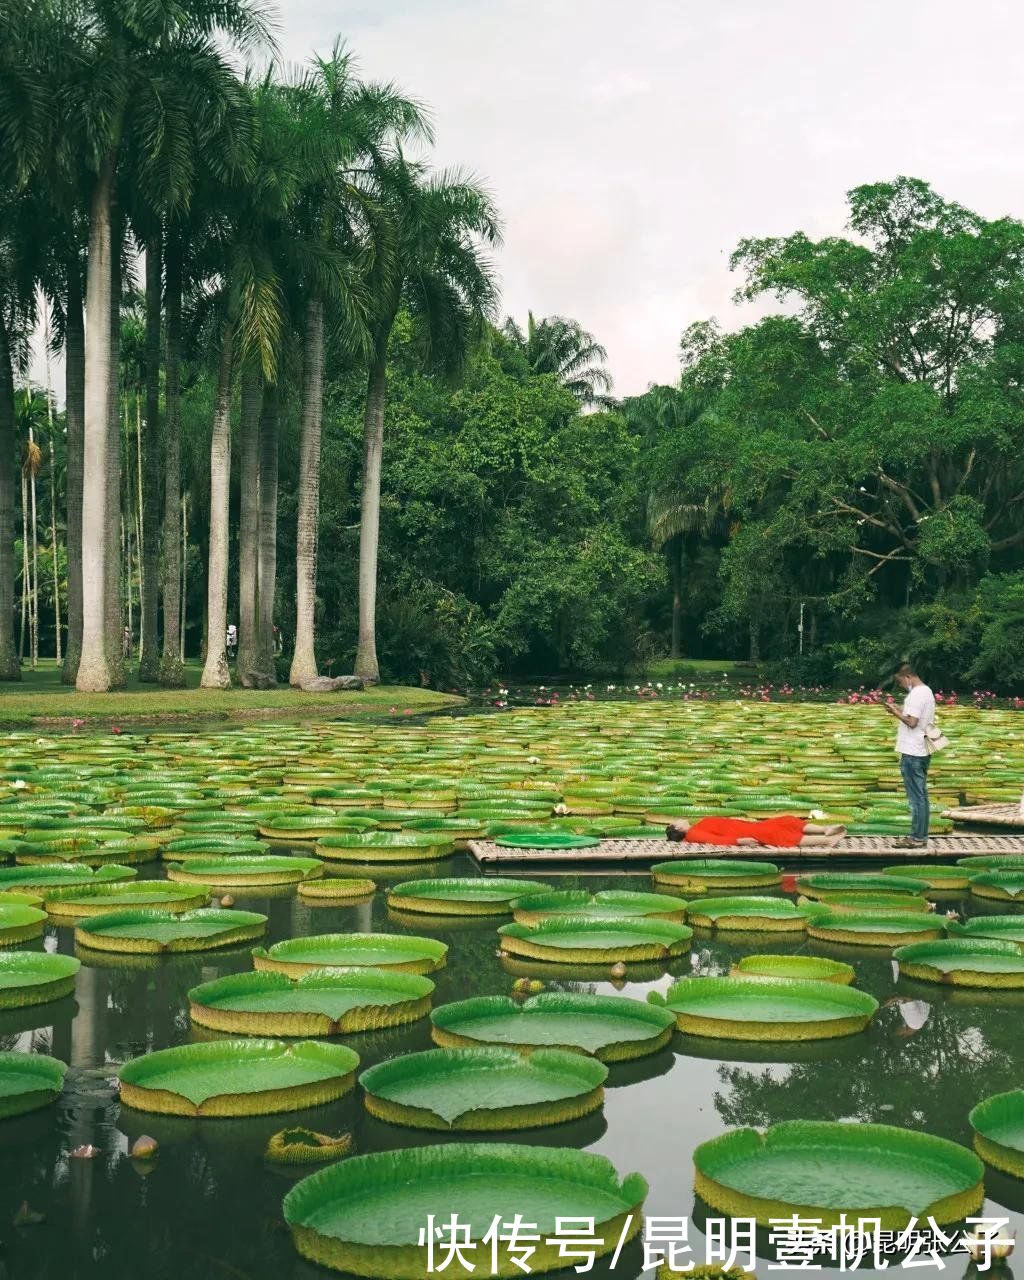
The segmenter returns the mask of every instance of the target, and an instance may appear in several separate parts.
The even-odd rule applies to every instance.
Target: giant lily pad
[[[261,971],[277,971],[291,977],[300,977],[315,969],[361,967],[380,968],[422,974],[431,973],[445,965],[448,946],[434,939],[414,936],[361,933],[357,934],[331,934],[284,940],[266,949],[257,947],[253,952],[254,968]]]
[[[388,905],[400,910],[419,913],[443,915],[466,915],[481,916],[510,914],[514,900],[525,895],[543,891],[545,886],[537,881],[478,876],[472,877],[409,881],[391,887],[387,894]]]
[[[53,920],[83,918],[131,908],[152,909],[175,913],[188,911],[203,907],[210,897],[206,887],[181,885],[165,881],[146,880],[93,884],[48,890],[44,899],[44,908]]]
[[[858,912],[854,910],[823,910],[808,915],[807,932],[809,937],[825,941],[864,946],[893,947],[940,938],[944,935],[946,920],[924,911],[901,914],[894,912]]]
[[[971,894],[978,897],[1013,902],[1024,899],[1024,871],[1000,869],[972,875],[969,882]]]
[[[1010,870],[1019,871],[1024,870],[1024,855],[1018,854],[1000,855],[991,854],[966,856],[957,860],[957,866],[965,869],[971,874],[991,870]]]
[[[530,924],[551,915],[645,917],[681,922],[685,921],[688,904],[686,900],[668,895],[609,889],[592,894],[584,890],[546,890],[528,894],[513,903],[513,913],[516,923]]]
[[[733,966],[732,973],[738,976],[757,976],[831,982],[846,985],[852,984],[855,976],[855,969],[847,963],[822,957],[803,955],[780,955],[765,954],[744,957]]]
[[[682,859],[654,864],[650,869],[654,883],[692,890],[768,887],[780,884],[782,877],[778,866],[770,862],[717,858],[713,859]]]
[[[651,1003],[667,1006],[676,1016],[678,1029],[690,1035],[741,1040],[799,1041],[833,1038],[863,1031],[878,1008],[878,1001],[865,992],[840,984],[778,977],[688,977],[673,984],[664,997],[653,991],[648,997]]]
[[[825,899],[814,899],[803,896],[798,897],[798,905],[819,911],[826,909],[834,912],[847,911],[878,913],[885,912],[905,913],[909,910],[930,909],[930,905],[901,893],[863,892],[836,891],[829,893]]]
[[[976,1105],[969,1113],[969,1121],[974,1131],[974,1145],[976,1150],[988,1164],[1017,1178],[1024,1178],[1024,1090],[1014,1090],[988,1097]]]
[[[789,898],[761,896],[739,896],[715,898],[698,898],[689,905],[688,922],[697,927],[722,931],[791,933],[802,934],[806,931],[806,919],[804,914]]]
[[[354,971],[313,971],[295,981],[276,971],[237,973],[205,983],[189,991],[191,1021],[199,1025],[232,1034],[283,1036],[323,1036],[380,1029],[414,1021],[428,1014],[434,985],[430,979],[415,974],[366,968]]]
[[[206,950],[232,945],[260,937],[266,928],[267,916],[252,912],[211,908],[176,914],[165,911],[139,909],[118,911],[87,918],[75,927],[75,940],[81,946],[96,950],[147,954]]]
[[[735,1217],[752,1217],[765,1226],[773,1219],[801,1217],[827,1229],[844,1221],[843,1217],[877,1219],[882,1230],[903,1231],[913,1218],[944,1224],[958,1222],[981,1207],[984,1199],[983,1166],[974,1153],[945,1139],[888,1125],[794,1121],[774,1125],[763,1133],[753,1129],[733,1129],[698,1146],[694,1153],[696,1193],[713,1208]]]
[[[46,912],[37,907],[14,903],[0,905],[0,947],[10,947],[42,935],[46,920]]]
[[[0,1119],[17,1116],[52,1103],[61,1093],[67,1068],[63,1062],[43,1054],[11,1052],[0,1052]]]
[[[429,861],[451,854],[454,850],[453,840],[446,834],[416,831],[380,830],[369,832],[330,835],[317,840],[316,851],[321,858],[356,863],[375,863]]]
[[[653,1053],[669,1042],[674,1031],[674,1017],[670,1012],[627,997],[594,995],[572,992],[548,992],[520,1001],[504,996],[476,997],[435,1008],[431,1015],[433,1040],[442,1047],[464,1047],[485,1044],[505,1046],[526,1052],[545,1046],[588,1053],[607,1063],[630,1060]]]
[[[349,1047],[305,1040],[290,1045],[277,1040],[239,1039],[181,1046],[157,1051],[129,1061],[119,1071],[121,1103],[140,1110],[187,1116],[230,1116],[268,1114],[311,1107],[334,1101],[353,1087],[360,1057]]]
[[[561,850],[566,849],[582,849],[596,847],[601,841],[596,837],[557,831],[511,834],[497,837],[495,842],[498,846],[513,849]]]
[[[1012,915],[975,916],[965,921],[950,920],[947,925],[949,933],[955,937],[982,939],[992,939],[1012,942],[1024,952],[1024,915]]]
[[[365,878],[346,878],[326,875],[320,878],[300,882],[297,890],[300,897],[315,902],[340,903],[364,901],[372,896],[376,889],[376,884],[373,880]]]
[[[596,1255],[606,1254],[639,1231],[647,1184],[638,1173],[620,1180],[608,1159],[576,1150],[498,1143],[458,1143],[375,1153],[339,1162],[299,1182],[284,1198],[284,1215],[299,1254],[320,1264],[355,1275],[393,1280],[425,1280],[433,1273],[419,1234],[427,1220],[448,1221],[456,1205],[460,1222],[468,1225],[469,1260],[486,1258],[487,1273],[507,1278],[523,1274],[507,1244],[497,1244],[497,1267],[492,1271],[490,1246],[481,1243],[495,1217],[508,1222],[518,1213],[539,1237],[529,1263],[531,1274],[563,1269],[567,1264],[558,1247],[544,1242],[555,1234],[558,1219],[575,1216],[592,1222]]]
[[[1016,989],[1024,988],[1024,955],[1015,942],[969,937],[960,937],[937,941],[916,943],[898,949],[893,953],[902,975],[922,980],[969,987]]]
[[[937,864],[899,864],[883,868],[882,875],[903,879],[908,878],[923,882],[932,890],[953,891],[961,890],[967,887],[970,872],[963,867],[935,863]]]
[[[592,1057],[551,1049],[537,1049],[532,1055],[523,1055],[510,1048],[476,1047],[472,1048],[441,1048],[390,1059],[364,1071],[358,1080],[364,1090],[364,1102],[371,1115],[389,1122],[427,1129],[490,1131],[529,1128],[578,1119],[601,1106],[608,1068]]]
[[[60,887],[102,884],[133,880],[139,874],[135,868],[119,865],[107,865],[94,869],[81,864],[62,863],[41,866],[0,868],[0,890],[40,890],[44,892]]]
[[[80,962],[72,957],[42,952],[9,951],[0,953],[0,1009],[22,1008],[59,999],[73,992]]]
[[[220,859],[194,859],[177,866],[169,866],[167,873],[169,879],[181,882],[237,887],[287,885],[323,875],[323,863],[317,858],[265,855],[257,857],[237,856]]]
[[[269,847],[267,842],[239,836],[206,833],[199,835],[189,835],[169,841],[164,847],[162,856],[165,861],[178,862],[221,860],[228,857],[254,857],[266,853]]]
[[[910,877],[886,873],[873,874],[865,873],[821,872],[800,876],[796,882],[796,889],[807,897],[827,901],[832,893],[848,893],[852,892],[898,894],[907,895],[907,910],[913,910],[912,899],[923,895],[929,886],[926,881]]]
[[[693,932],[689,927],[668,921],[645,918],[553,916],[544,918],[533,925],[513,923],[499,928],[502,948],[507,954],[564,964],[631,962],[665,960],[688,952]]]

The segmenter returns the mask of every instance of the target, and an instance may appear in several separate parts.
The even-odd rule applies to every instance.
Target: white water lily
[[[15,779],[10,784],[11,789],[19,790],[26,789],[28,785],[26,781],[22,779]]]

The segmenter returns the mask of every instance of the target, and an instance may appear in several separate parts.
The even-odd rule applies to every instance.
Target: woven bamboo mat
[[[480,864],[523,863],[569,864],[598,863],[643,864],[660,861],[716,857],[729,859],[781,861],[803,860],[814,861],[860,857],[881,860],[919,862],[926,858],[947,858],[983,854],[1024,854],[1024,836],[972,833],[932,836],[926,848],[903,849],[895,845],[895,837],[849,836],[830,848],[752,848],[747,846],[731,847],[653,839],[602,840],[598,846],[573,849],[517,849],[500,846],[490,841],[469,841],[470,852]]]
[[[1002,804],[963,806],[943,811],[942,816],[957,823],[992,825],[1013,828],[1024,832],[1024,817],[1019,804]]]

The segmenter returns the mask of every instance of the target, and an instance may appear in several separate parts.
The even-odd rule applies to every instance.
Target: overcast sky
[[[630,394],[676,377],[678,338],[686,324],[712,314],[732,328],[744,318],[730,298],[737,282],[728,272],[728,256],[742,236],[841,231],[846,189],[906,173],[926,179],[940,192],[990,216],[1024,214],[1024,9],[1008,0],[842,0],[279,0],[282,52],[295,62],[342,35],[356,54],[364,77],[394,80],[433,110],[439,165],[461,164],[487,180],[505,220],[505,244],[498,259],[505,311],[524,321],[526,312],[574,316],[608,348],[617,393]]]

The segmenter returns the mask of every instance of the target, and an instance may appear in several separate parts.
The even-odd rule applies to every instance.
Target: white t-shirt
[[[933,724],[935,716],[935,698],[930,688],[923,683],[910,689],[904,701],[902,708],[902,714],[917,717],[917,724],[913,729],[900,721],[898,727],[896,749],[898,753],[913,756],[924,756],[928,754],[925,744],[925,730]]]

